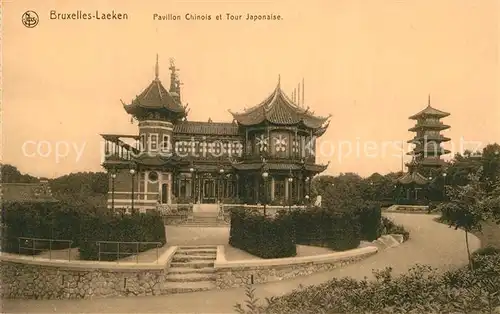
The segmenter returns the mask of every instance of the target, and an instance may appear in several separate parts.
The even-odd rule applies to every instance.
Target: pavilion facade
[[[195,203],[304,204],[310,192],[310,182],[313,176],[325,170],[327,165],[316,164],[316,139],[326,131],[329,117],[316,116],[309,109],[299,105],[282,91],[279,80],[273,91],[259,104],[247,110],[237,113],[230,111],[233,122],[191,121],[187,119],[189,109],[183,105],[177,69],[171,61],[170,70],[170,87],[165,88],[159,78],[159,67],[157,59],[154,79],[145,90],[129,103],[123,103],[125,111],[138,121],[138,135],[103,134],[105,155],[103,166],[109,174],[110,184],[108,207],[147,210],[163,205]]]

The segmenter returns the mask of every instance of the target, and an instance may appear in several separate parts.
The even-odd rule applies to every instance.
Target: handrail
[[[36,242],[39,241],[43,242],[44,241],[48,241],[49,243],[49,258],[51,261],[52,255],[52,243],[55,242],[59,242],[68,243],[68,261],[71,261],[71,249],[73,242],[72,240],[52,239],[38,238],[22,237],[18,237],[18,252],[21,256],[21,249],[25,249],[33,251],[32,252],[33,259],[35,258],[35,254],[36,250],[41,252],[47,250],[45,249],[37,249],[36,246]],[[25,243],[29,243],[29,241],[33,241],[31,247],[27,247],[21,246],[21,241],[24,241]]]
[[[144,244],[146,245],[151,244],[155,244],[156,246],[156,263],[158,263],[159,255],[159,249],[162,245],[162,243],[160,242],[147,242],[135,241],[131,242],[113,241],[95,241],[98,246],[98,258],[100,262],[101,260],[101,254],[106,254],[110,255],[115,253],[117,258],[116,262],[119,263],[120,256],[122,255],[126,255],[130,256],[135,254],[136,256],[136,263],[139,263],[139,245]],[[135,249],[136,248],[135,252],[120,252],[120,245],[123,244],[136,244]],[[116,252],[113,252],[101,251],[101,244],[116,244],[117,249]]]

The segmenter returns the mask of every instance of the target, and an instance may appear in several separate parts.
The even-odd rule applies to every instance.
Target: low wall
[[[108,262],[51,260],[37,257],[29,257],[3,253],[0,257],[0,275],[2,280],[0,294],[2,298],[33,299],[77,299],[95,297],[162,295],[162,288],[167,272],[167,267],[178,247],[171,247],[159,257],[158,262],[141,264]]]
[[[391,212],[408,212],[423,213],[423,212],[427,213],[429,208],[428,206],[418,205],[393,205],[388,208],[384,211]]]
[[[355,249],[347,251],[315,256],[284,258],[275,259],[257,260],[228,261],[225,259],[224,246],[218,246],[217,253],[217,258],[215,263],[216,273],[216,282],[217,288],[222,289],[233,287],[238,287],[253,283],[262,283],[281,280],[311,274],[317,272],[330,270],[358,261],[376,253],[379,249],[373,246]]]

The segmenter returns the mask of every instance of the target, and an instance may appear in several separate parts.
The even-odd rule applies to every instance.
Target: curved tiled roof
[[[328,120],[330,116],[324,117],[315,116],[313,113],[309,112],[309,108],[305,109],[300,107],[292,101],[289,97],[285,95],[280,86],[279,81],[277,86],[271,95],[258,105],[240,113],[236,113],[230,112],[238,123],[246,126],[259,124],[265,121],[279,125],[294,125],[303,122],[305,126],[314,129],[320,128]]]
[[[308,171],[319,173],[327,169],[328,165],[312,164],[306,164],[302,165],[293,163],[272,163],[274,162],[266,163],[247,163],[243,162],[239,163],[235,162],[231,162],[233,167],[238,170],[259,170],[265,167],[269,170],[300,170],[304,169]]]
[[[146,109],[166,109],[172,112],[177,113],[185,113],[186,108],[176,101],[171,93],[164,87],[159,79],[154,79],[151,84],[128,105],[124,104],[124,107],[128,114],[133,114],[136,108],[140,107]]]
[[[414,171],[414,172],[407,173],[398,179],[397,180],[399,183],[405,185],[414,183],[415,184],[420,185],[424,185],[428,183],[429,181],[425,177],[418,173],[419,172]]]
[[[222,123],[224,122],[217,123],[211,122],[189,121],[183,121],[176,124],[175,125],[173,130],[175,134],[185,134],[214,135],[237,136],[239,135],[238,125],[234,123]]]
[[[418,113],[409,117],[409,119],[416,120],[424,116],[431,116],[439,118],[443,118],[448,116],[451,114],[434,108],[429,104],[427,107]]]

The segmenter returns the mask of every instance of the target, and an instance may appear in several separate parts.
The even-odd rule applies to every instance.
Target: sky
[[[154,64],[158,52],[161,79],[165,86],[169,84],[169,59],[174,57],[182,82],[182,97],[191,109],[188,119],[199,121],[232,121],[228,109],[235,111],[258,104],[274,90],[279,76],[283,90],[290,94],[304,78],[305,104],[319,115],[332,114],[328,131],[322,136],[317,163],[331,162],[326,173],[355,172],[364,176],[401,170],[402,159],[399,144],[412,138],[410,116],[427,107],[429,93],[432,107],[451,113],[444,121],[452,127],[443,134],[453,139],[445,147],[458,152],[464,148],[472,149],[500,140],[500,127],[498,39],[499,2],[494,0],[361,0],[191,1],[62,1],[12,0],[2,3],[2,138],[1,155],[3,162],[15,165],[20,171],[51,178],[77,171],[101,171],[101,133],[136,134],[139,128],[124,111],[120,99],[127,103],[154,79]],[[74,13],[78,12],[127,13],[128,20],[50,20],[51,13]],[[211,21],[169,21],[152,19],[155,13],[159,15],[176,14],[212,15]],[[36,11],[40,19],[37,27],[27,28],[22,24],[22,14],[28,10]],[[246,14],[273,14],[282,16],[280,21],[247,21]],[[243,15],[241,20],[216,20],[216,14]]]

